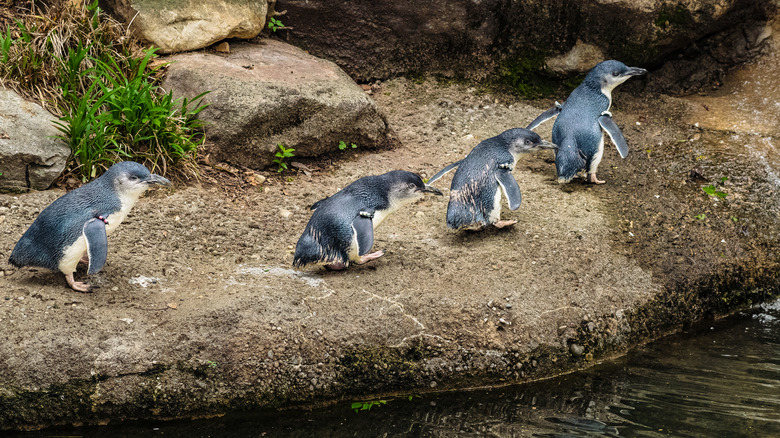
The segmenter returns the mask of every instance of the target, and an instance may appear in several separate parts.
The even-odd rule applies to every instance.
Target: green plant
[[[340,141],[338,146],[341,151],[346,150],[348,146],[346,142],[342,141]],[[358,148],[357,147],[357,145],[355,143],[351,143],[350,145],[352,149]]]
[[[702,213],[703,214],[696,215],[695,218],[699,220],[705,220],[706,218],[706,214]]]
[[[354,402],[351,405],[351,407],[356,413],[360,411],[369,411],[372,407],[387,404],[387,400],[372,400],[374,401]]]
[[[96,0],[89,4],[78,2],[55,2],[42,14],[25,16],[0,33],[0,80],[3,85],[39,102],[60,118],[55,124],[74,153],[67,170],[84,180],[94,177],[118,160],[130,159],[142,162],[164,174],[171,165],[194,171],[197,148],[203,143],[202,122],[196,116],[206,107],[200,104],[203,94],[191,99],[174,99],[157,85],[161,66],[152,66],[155,50],[142,50],[137,40],[127,34],[123,27],[102,12]]]
[[[270,28],[272,32],[276,32],[277,30],[285,27],[283,23],[279,20],[273,17],[272,16],[269,20],[268,24],[268,28]]]
[[[274,156],[278,157],[271,162],[278,164],[277,172],[281,172],[288,169],[287,163],[286,162],[288,158],[294,157],[294,153],[295,149],[291,148],[286,148],[280,143],[278,144],[279,152],[278,150]]]
[[[214,361],[208,360],[207,359],[206,364],[208,367],[209,368],[215,368],[219,365]]]
[[[726,192],[718,190],[716,186],[711,184],[707,186],[703,186],[702,189],[706,194],[720,198],[725,198],[728,194]],[[722,177],[718,184],[723,186],[728,179],[728,177]]]

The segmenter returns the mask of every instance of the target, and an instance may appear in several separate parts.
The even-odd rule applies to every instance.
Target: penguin
[[[388,216],[404,205],[421,198],[425,193],[442,194],[438,189],[426,185],[418,175],[407,171],[395,170],[384,174],[360,178],[335,194],[313,204],[311,208],[314,212],[296,246],[293,265],[297,267],[313,263],[320,263],[330,270],[342,270],[347,268],[350,263],[361,264],[381,257],[385,251],[370,252],[374,239],[374,231]]]
[[[144,166],[135,162],[125,161],[113,165],[100,177],[60,197],[42,211],[17,243],[8,261],[16,267],[35,266],[62,272],[65,276],[68,285],[74,290],[88,293],[92,288],[89,284],[75,281],[73,275],[79,262],[87,262],[89,276],[98,273],[106,262],[108,249],[107,235],[113,232],[125,218],[140,196],[152,185],[172,186],[168,179],[152,173]]]
[[[555,144],[543,140],[533,131],[522,128],[514,128],[481,142],[463,159],[444,168],[427,182],[431,184],[453,169],[458,167],[451,183],[450,197],[447,212],[447,226],[452,229],[480,229],[490,225],[500,228],[516,224],[517,220],[500,220],[502,194],[507,199],[510,210],[515,211],[521,204],[521,193],[517,182],[511,174],[520,154],[542,149],[555,149]]]
[[[574,90],[563,104],[558,104],[538,117],[529,125],[529,129],[533,129],[545,121],[557,116],[552,132],[552,142],[558,145],[555,156],[558,183],[569,183],[576,174],[583,170],[587,173],[591,183],[602,184],[606,182],[598,179],[596,173],[604,152],[604,138],[602,130],[606,131],[612,141],[616,146],[621,157],[625,158],[628,153],[628,145],[622,133],[613,120],[609,111],[612,101],[612,90],[633,76],[646,74],[647,70],[636,67],[628,67],[619,61],[609,60],[598,64],[590,70],[581,84]]]

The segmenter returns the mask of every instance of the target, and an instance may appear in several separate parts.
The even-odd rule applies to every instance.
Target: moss
[[[670,31],[688,26],[694,22],[690,11],[679,3],[677,6],[667,6],[661,9],[654,23],[659,28],[665,31]]]
[[[547,54],[541,51],[533,51],[520,55],[507,58],[502,61],[496,71],[493,82],[497,88],[502,89],[523,98],[532,99],[546,97],[556,94],[568,94],[581,83],[585,75],[576,75],[564,78],[554,77],[545,72],[545,62],[547,58]]]

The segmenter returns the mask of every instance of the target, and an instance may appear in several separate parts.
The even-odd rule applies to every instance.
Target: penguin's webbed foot
[[[68,285],[74,290],[80,292],[92,292],[92,286],[88,284],[83,282],[76,282],[72,273],[69,274],[66,274],[66,280]]]
[[[604,184],[606,181],[598,179],[595,173],[593,173],[589,175],[589,182],[596,184]]]
[[[348,267],[348,263],[339,262],[336,262],[332,263],[323,265],[325,269],[329,271],[339,271],[344,270]]]
[[[386,250],[381,250],[376,252],[368,254],[361,256],[359,261],[355,263],[360,264],[364,264],[370,261],[377,259],[381,257],[385,254]]]
[[[518,221],[516,220],[500,220],[494,224],[493,225],[497,228],[503,228],[509,226],[515,225]]]

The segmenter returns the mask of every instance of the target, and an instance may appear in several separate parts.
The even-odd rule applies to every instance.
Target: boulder
[[[200,115],[207,124],[207,141],[212,159],[255,168],[263,168],[272,164],[278,143],[293,149],[296,157],[310,157],[329,152],[336,152],[340,141],[357,144],[359,148],[393,146],[397,141],[383,114],[379,112],[374,101],[337,66],[332,62],[316,58],[293,46],[273,39],[266,39],[261,44],[243,43],[233,44],[228,56],[208,53],[189,53],[172,56],[163,87],[174,92],[175,96],[193,97],[205,91],[210,91],[203,100],[210,105]]]
[[[416,72],[463,76],[478,78],[489,74],[502,65],[523,64],[523,71],[544,69],[548,61],[576,49],[574,55],[580,56],[582,47],[588,48],[587,55],[600,51],[608,58],[618,59],[632,65],[657,65],[665,61],[671,53],[687,48],[703,37],[735,28],[748,33],[763,26],[767,19],[777,13],[777,2],[772,0],[721,0],[716,2],[700,0],[669,1],[665,0],[543,0],[516,1],[488,0],[434,0],[414,3],[383,0],[358,0],[347,2],[329,2],[321,0],[279,0],[275,10],[288,10],[283,22],[294,29],[289,32],[289,41],[318,56],[333,60],[356,80],[369,80]]]
[[[0,191],[12,191],[16,192],[47,189],[63,170],[70,153],[69,147],[61,140],[55,137],[60,133],[52,123],[57,119],[37,104],[27,101],[11,90],[0,89]]]
[[[165,1],[157,0],[100,0],[100,6],[125,25],[129,25],[131,30],[140,38],[160,48],[160,53],[169,53],[201,49],[226,38],[253,38],[263,30],[268,6],[267,0],[224,0],[217,2],[205,2],[190,0]]]

